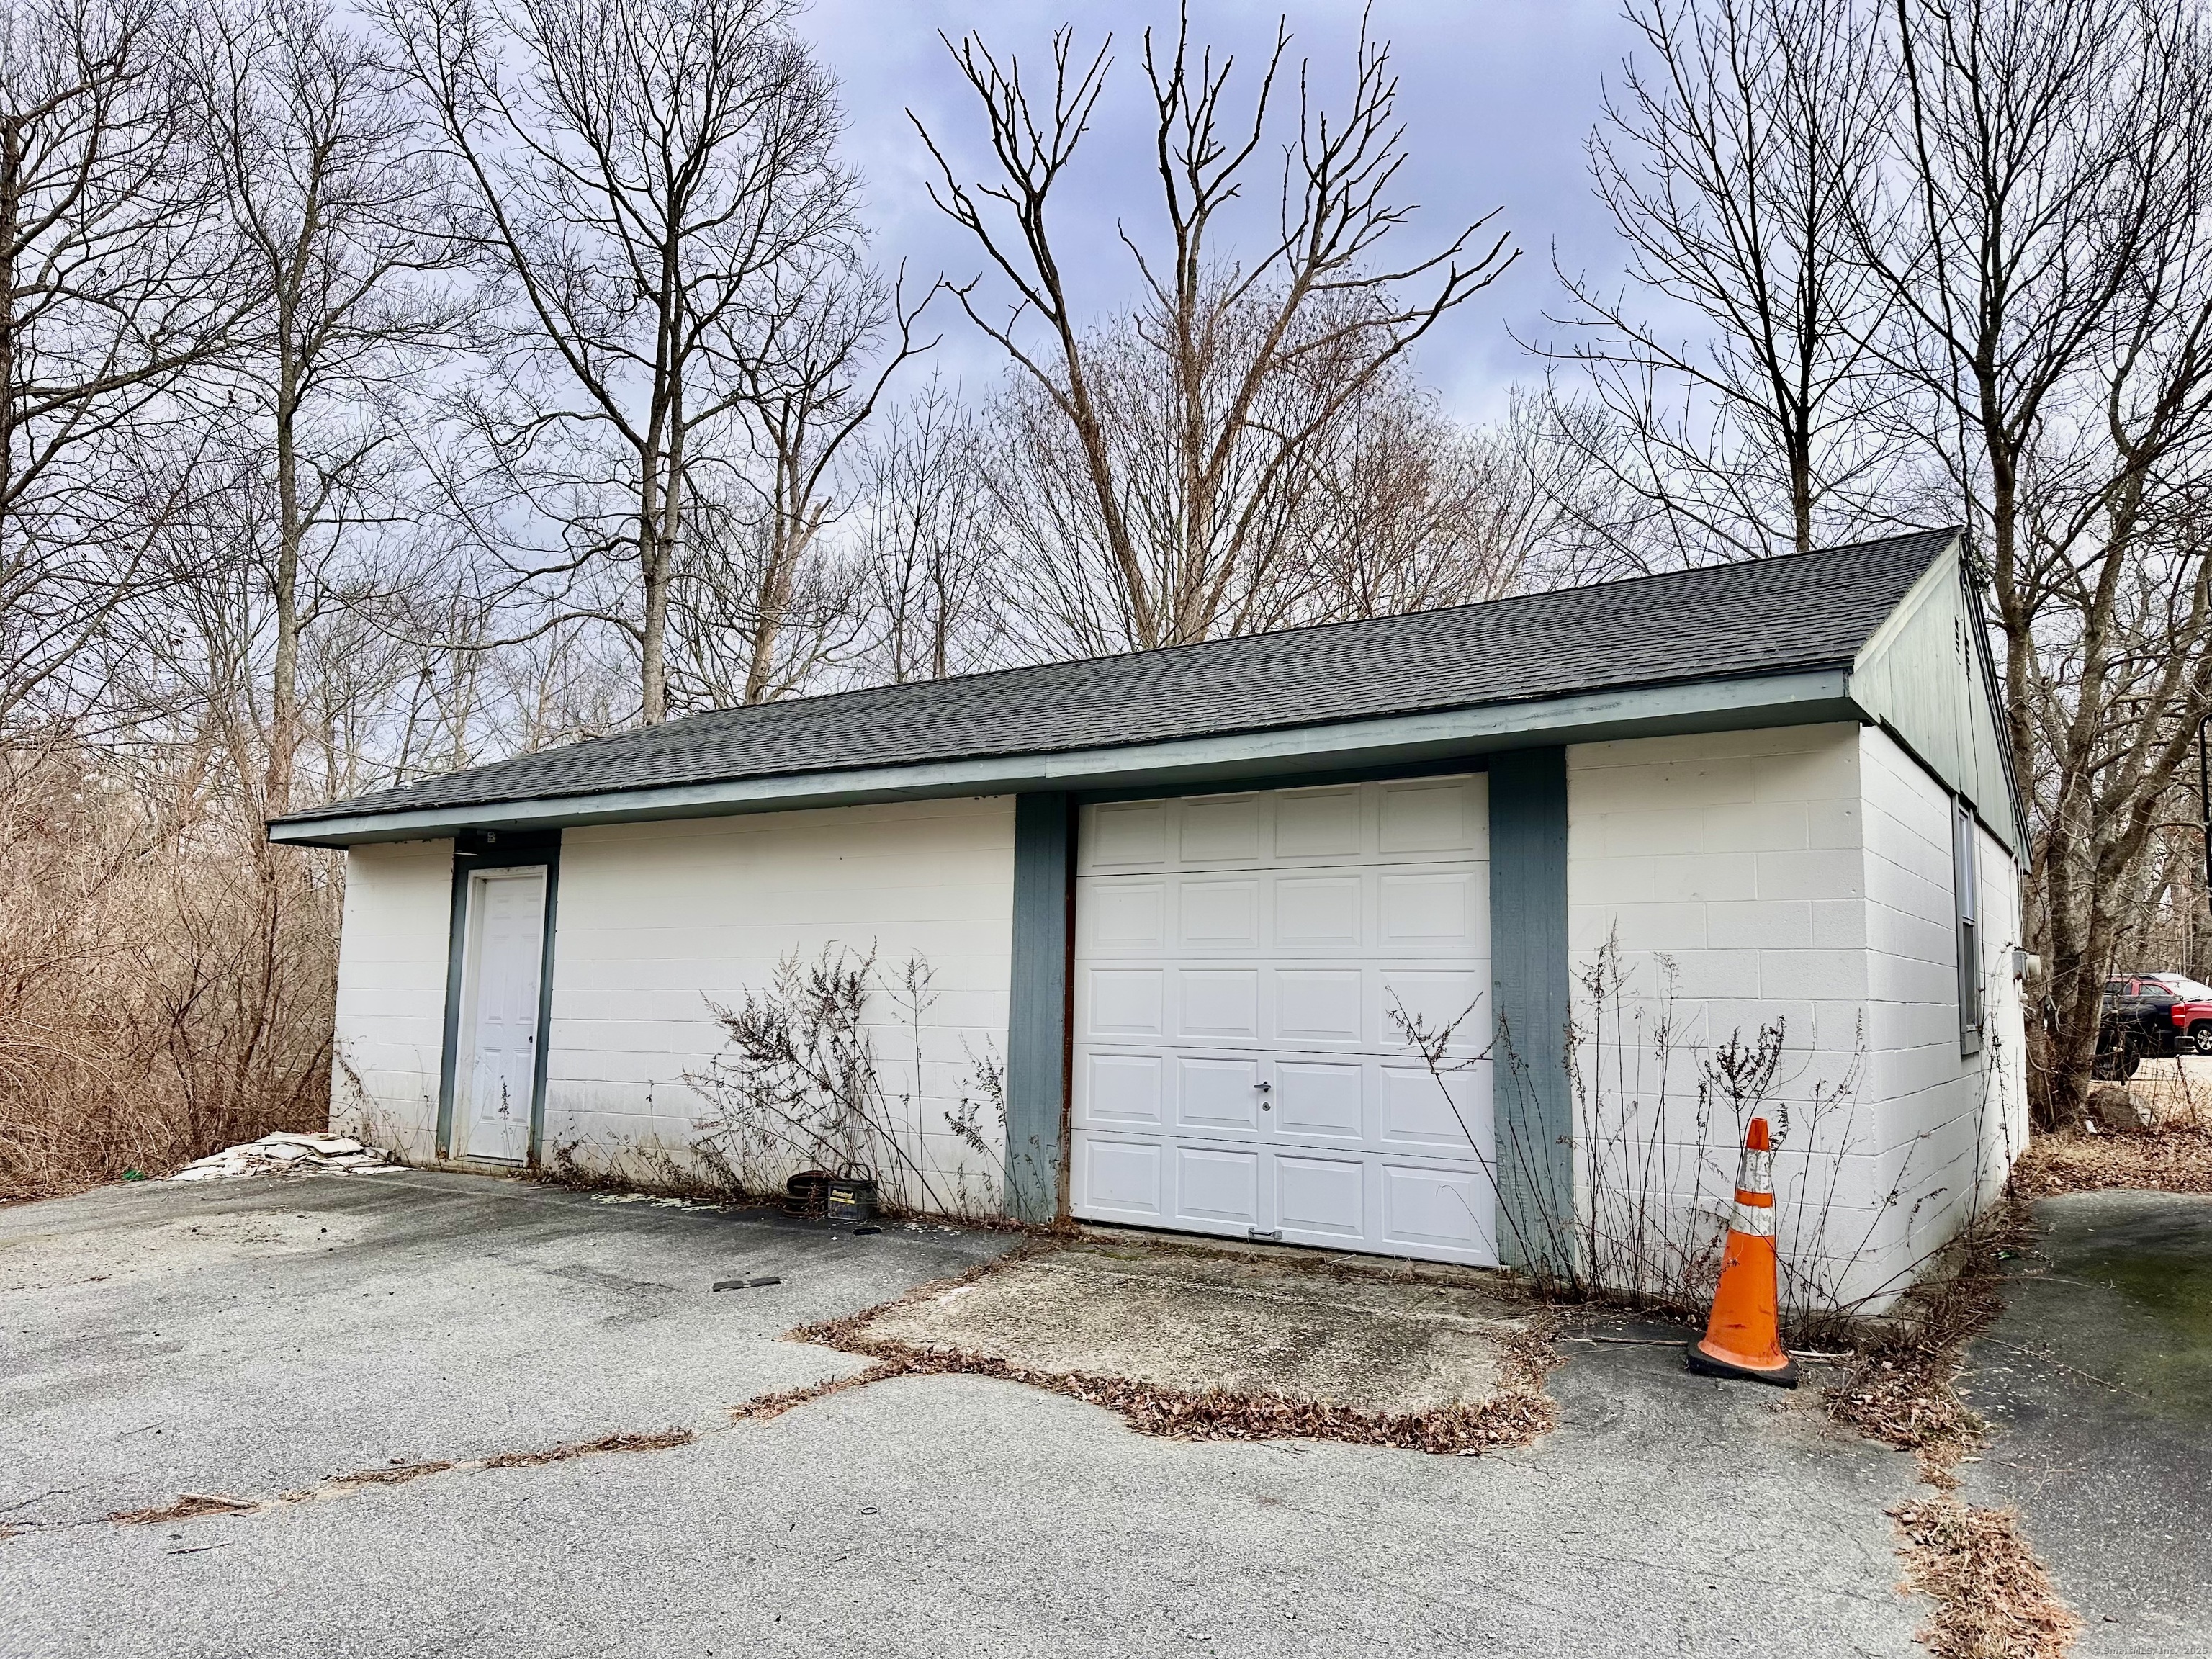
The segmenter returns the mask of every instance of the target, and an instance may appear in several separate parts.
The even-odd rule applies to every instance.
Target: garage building
[[[270,823],[272,840],[347,852],[332,1115],[425,1163],[512,1169],[562,1160],[652,1179],[698,1165],[726,1010],[774,988],[780,963],[873,960],[865,1019],[915,1203],[1109,1222],[1479,1265],[1548,1263],[1625,1273],[1624,1214],[1687,1261],[1724,1223],[1739,1118],[1752,1107],[1788,1120],[1779,1170],[1785,1249],[1801,1295],[1878,1305],[1997,1189],[2025,1134],[2018,905],[2024,829],[1978,604],[1956,533],[1940,532],[1437,611],[708,713],[295,813]],[[1776,1055],[1747,1106],[1730,1039],[1756,1049],[1762,1028]]]

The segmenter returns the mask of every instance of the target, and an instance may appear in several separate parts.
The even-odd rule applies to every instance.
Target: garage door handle
[[[1254,1085],[1261,1092],[1270,1092],[1272,1089],[1272,1084],[1267,1081],[1261,1081]]]

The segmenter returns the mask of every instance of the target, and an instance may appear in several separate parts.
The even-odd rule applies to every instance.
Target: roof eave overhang
[[[1866,719],[1849,695],[1847,664],[1782,674],[1595,691],[1549,699],[1128,745],[768,776],[526,800],[273,821],[267,832],[272,842],[328,847],[447,837],[464,830],[539,830],[924,799],[1063,790],[1082,793],[1164,787],[1405,766],[1518,748],[1692,732]]]

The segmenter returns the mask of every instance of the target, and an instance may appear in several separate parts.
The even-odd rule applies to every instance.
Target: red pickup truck
[[[2212,1055],[2212,988],[2179,974],[2159,972],[2115,977],[2106,982],[2098,1048],[2098,1072],[2104,1076],[2130,1076],[2141,1059],[2169,1057],[2182,1051]]]

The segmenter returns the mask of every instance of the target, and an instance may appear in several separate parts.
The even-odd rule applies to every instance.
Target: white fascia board
[[[1413,764],[1447,757],[1556,744],[1867,718],[1849,699],[1847,671],[1841,669],[1594,692],[1553,699],[1133,745],[769,776],[509,802],[423,808],[270,825],[270,840],[288,844],[336,846],[448,835],[463,829],[526,830],[840,805],[933,797],[1005,794],[1040,790],[1102,791]]]

